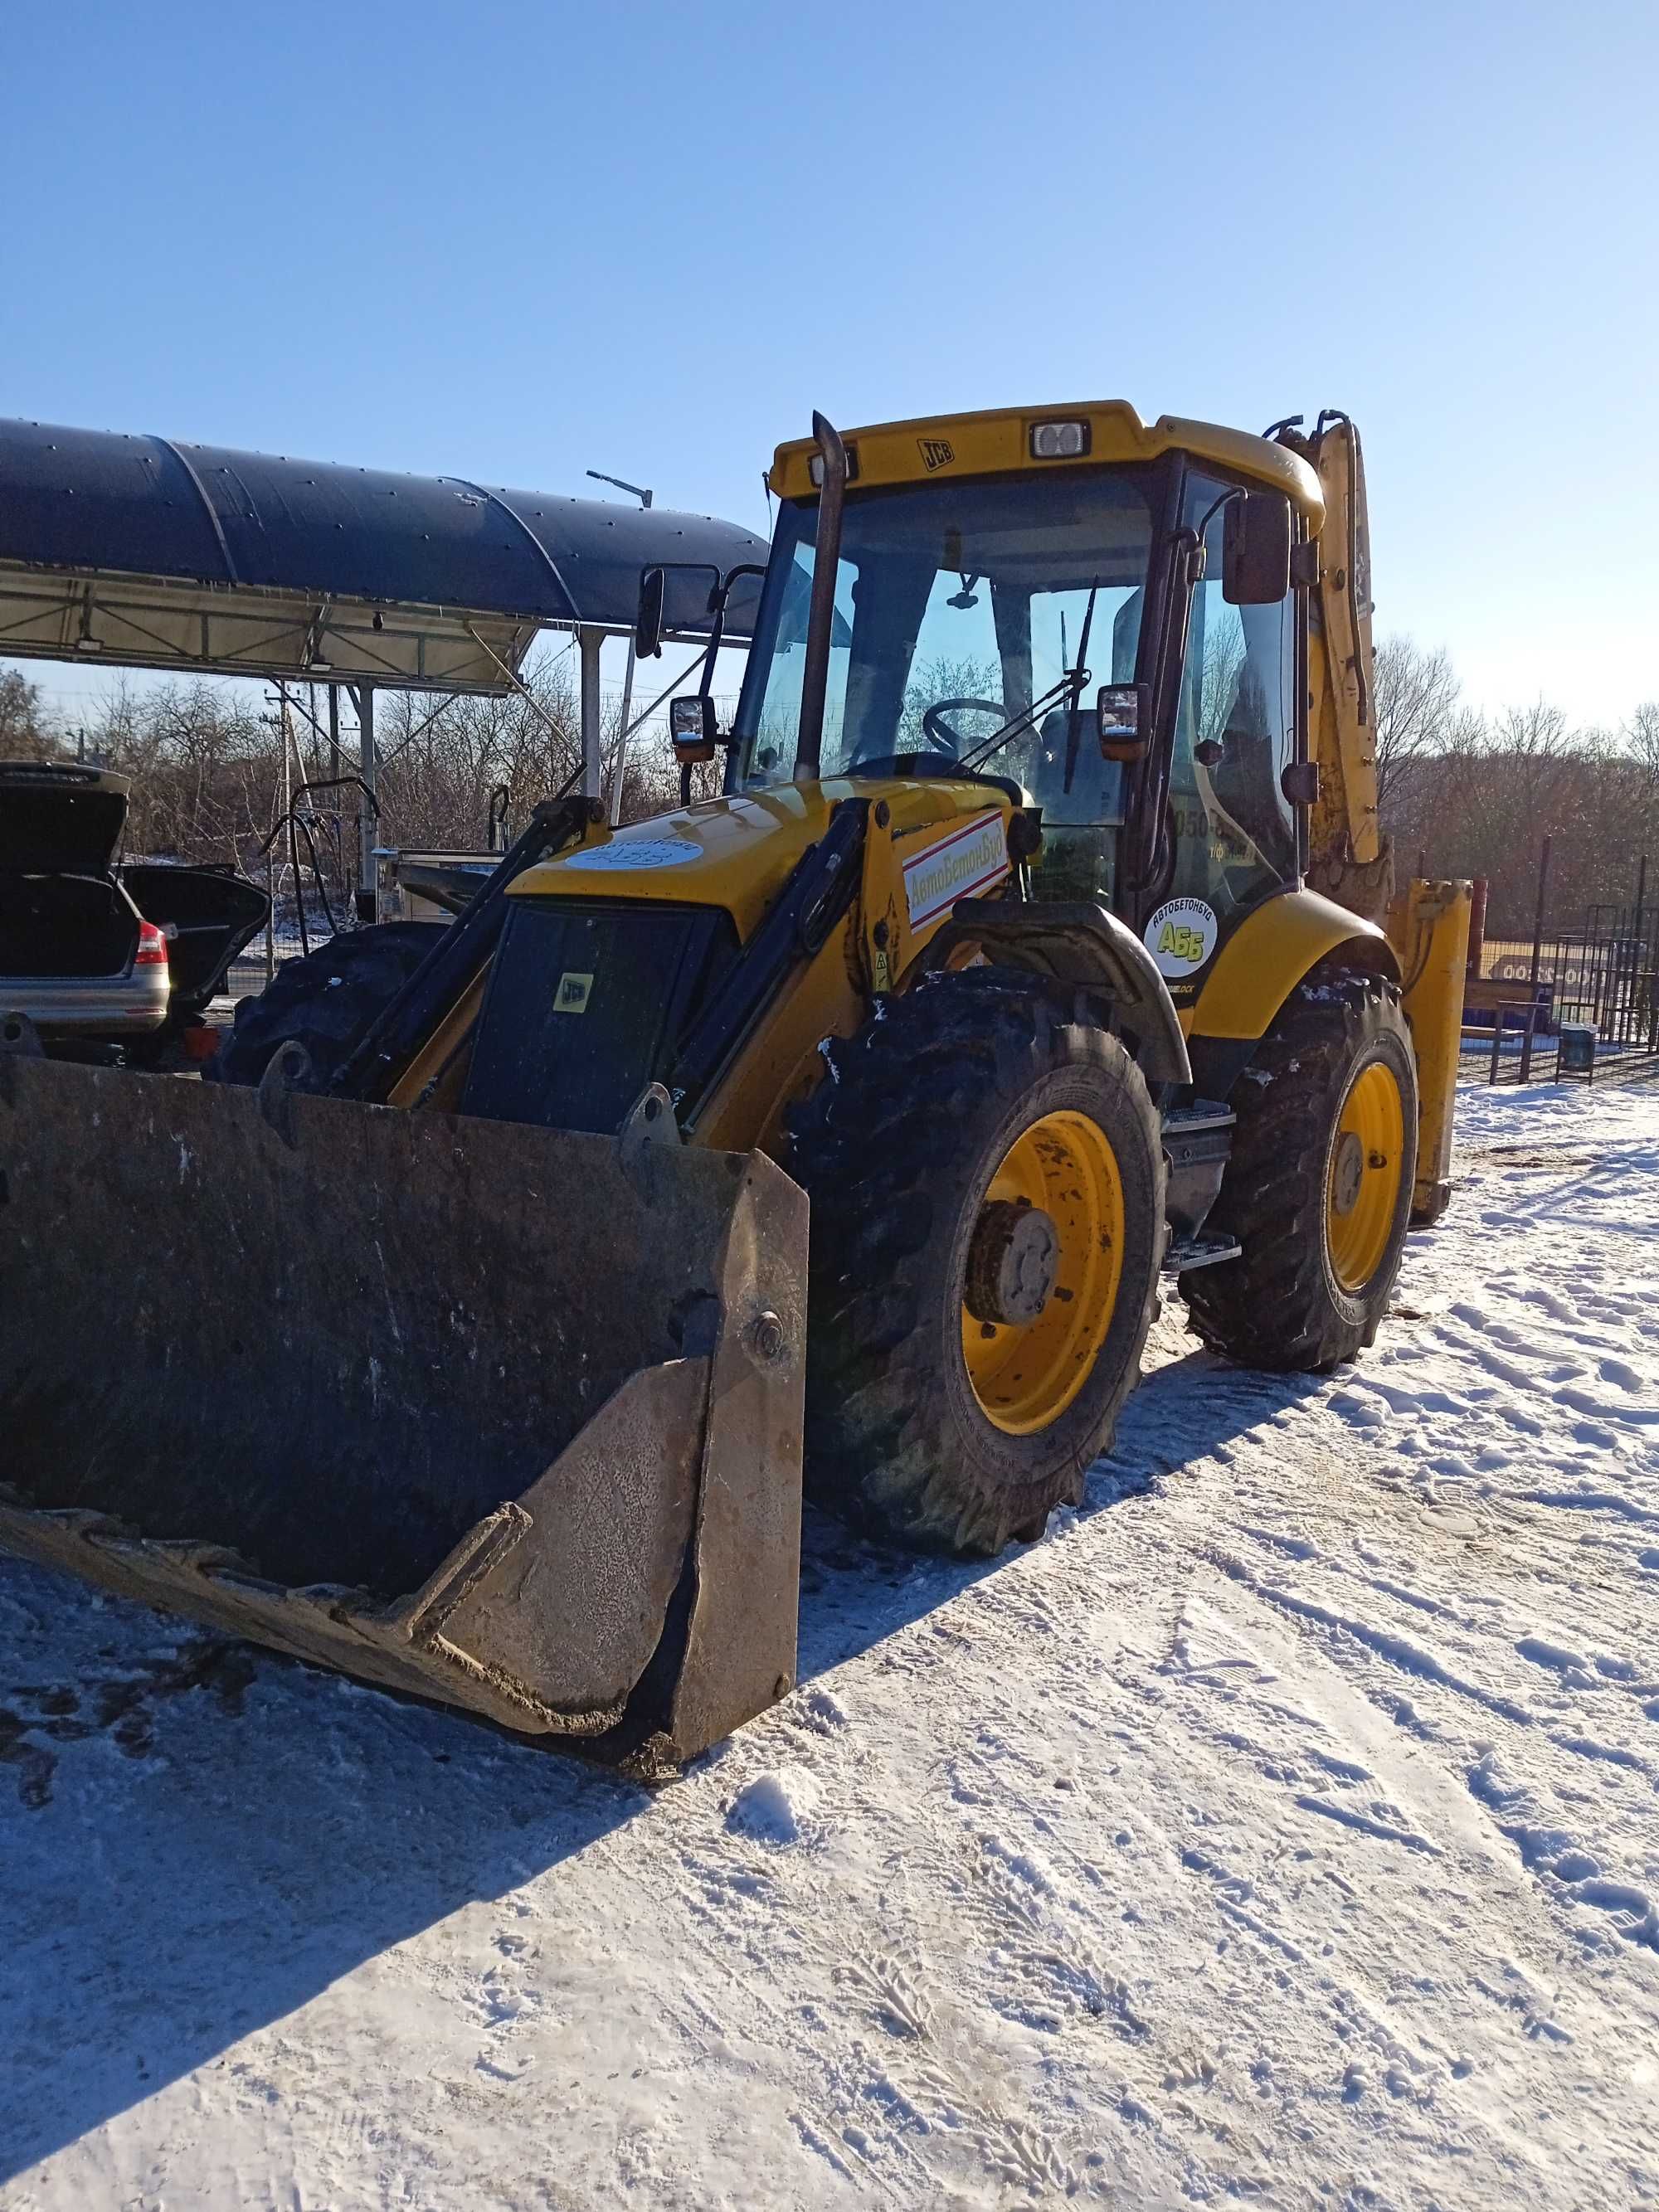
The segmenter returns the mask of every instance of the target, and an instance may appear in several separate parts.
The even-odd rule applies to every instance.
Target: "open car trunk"
[[[0,871],[0,977],[37,979],[118,976],[125,973],[137,949],[138,920],[129,900],[108,877],[76,874],[33,874]]]
[[[121,880],[143,917],[165,929],[168,940],[173,1013],[194,1012],[204,1009],[222,981],[228,964],[264,924],[269,902],[264,891],[232,870],[135,861],[121,867]]]

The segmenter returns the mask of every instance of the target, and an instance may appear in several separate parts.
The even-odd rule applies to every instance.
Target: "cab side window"
[[[1295,608],[1293,593],[1275,605],[1237,607],[1226,604],[1222,596],[1222,540],[1225,509],[1217,509],[1206,526],[1206,574],[1194,591],[1171,769],[1170,793],[1176,842],[1175,892],[1202,897],[1224,917],[1246,910],[1296,873],[1296,823],[1279,781],[1295,749]],[[1195,529],[1226,487],[1194,471],[1188,482],[1185,520]]]

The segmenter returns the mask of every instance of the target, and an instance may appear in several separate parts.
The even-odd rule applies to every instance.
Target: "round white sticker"
[[[608,842],[581,848],[564,857],[562,864],[569,868],[646,869],[665,867],[699,859],[702,848],[692,840],[670,836],[654,839],[617,838]]]
[[[1179,979],[1190,975],[1204,964],[1215,947],[1218,933],[1218,917],[1212,908],[1201,900],[1184,896],[1167,902],[1156,910],[1146,926],[1144,940],[1165,978]]]

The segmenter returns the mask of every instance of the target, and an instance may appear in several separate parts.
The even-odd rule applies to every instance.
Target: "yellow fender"
[[[1292,990],[1320,961],[1339,950],[1352,946],[1357,963],[1401,983],[1403,1008],[1412,1031],[1418,1070],[1419,1137],[1412,1218],[1419,1227],[1437,1220],[1449,1199],[1453,1119],[1472,888],[1467,882],[1413,882],[1391,907],[1388,933],[1317,892],[1298,888],[1272,899],[1249,915],[1223,948],[1190,1013],[1189,1039],[1250,1042],[1263,1036]]]
[[[1360,963],[1378,973],[1401,981],[1400,965],[1383,930],[1316,891],[1294,888],[1272,898],[1249,915],[1223,947],[1192,1009],[1189,1037],[1255,1042],[1265,1035],[1291,993],[1316,963],[1342,946],[1352,944],[1361,956]]]

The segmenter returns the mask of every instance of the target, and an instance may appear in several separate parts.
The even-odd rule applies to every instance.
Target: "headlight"
[[[1091,443],[1091,424],[1087,419],[1048,421],[1031,425],[1029,435],[1030,457],[1039,460],[1073,459],[1087,455]]]
[[[809,457],[809,475],[811,482],[815,488],[821,488],[823,481],[823,460],[821,453],[815,452]],[[850,483],[857,478],[859,471],[857,449],[855,445],[848,444],[845,447],[847,481]]]

